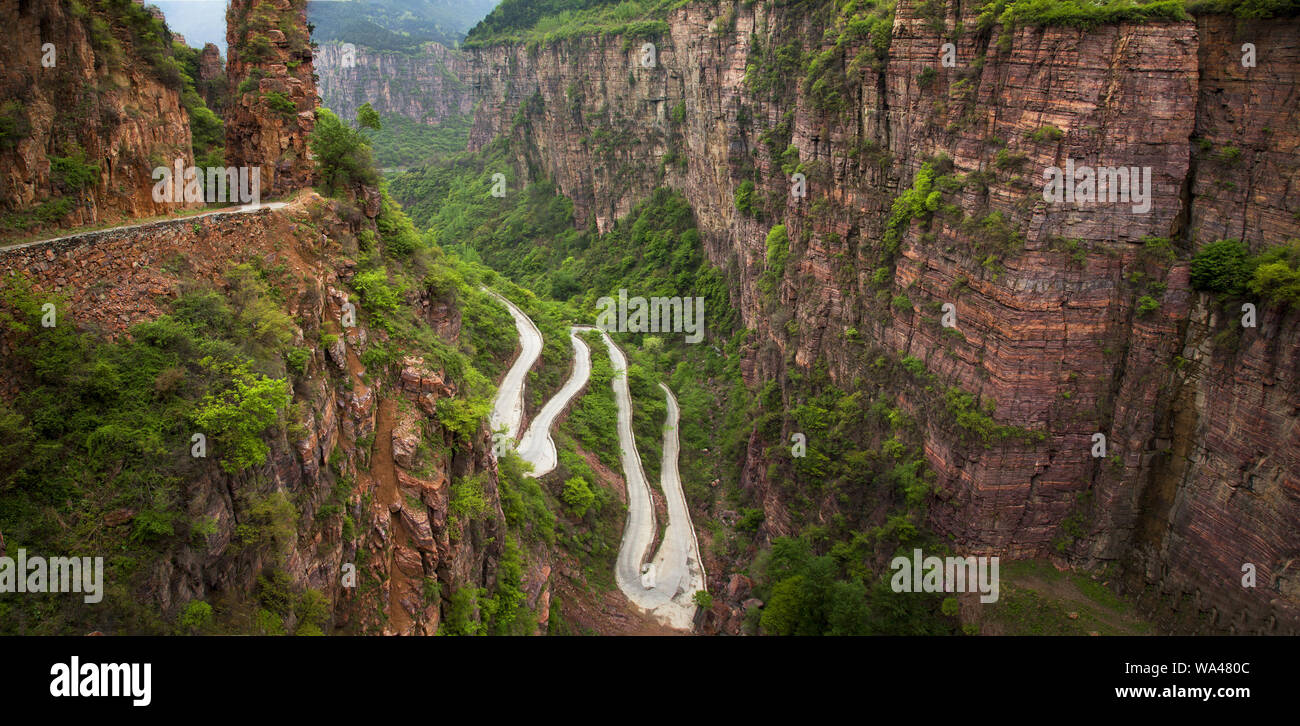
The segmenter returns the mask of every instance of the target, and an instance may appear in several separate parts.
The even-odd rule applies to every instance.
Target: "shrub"
[[[1235,238],[1213,242],[1204,246],[1192,259],[1190,269],[1190,281],[1193,287],[1198,290],[1235,295],[1244,293],[1252,275],[1249,251],[1246,246]]]
[[[201,631],[211,623],[213,612],[212,607],[204,601],[196,600],[187,604],[178,619],[178,624],[183,632],[194,634]]]
[[[1025,137],[1029,140],[1035,142],[1054,142],[1060,140],[1063,136],[1063,132],[1057,127],[1050,125],[1045,125],[1031,132],[1026,132]]]
[[[289,98],[285,93],[277,91],[269,91],[262,94],[262,98],[269,109],[287,117],[293,117],[297,112],[297,107]]]
[[[747,532],[756,532],[765,519],[765,512],[760,508],[747,508],[742,510],[741,517],[736,526],[736,529]]]
[[[1251,292],[1263,296],[1274,303],[1289,307],[1300,307],[1300,239],[1293,239],[1287,244],[1274,247],[1260,254],[1254,261],[1257,265],[1248,286]]]
[[[789,254],[789,240],[785,225],[776,225],[768,233],[765,243],[766,250],[765,259],[766,267],[763,275],[763,279],[769,289],[784,277],[786,260]]]
[[[206,394],[193,421],[222,445],[221,467],[230,474],[265,462],[269,448],[261,438],[261,433],[278,420],[279,411],[288,405],[291,398],[288,383],[284,380],[268,378],[252,372],[248,363],[218,362],[209,357],[199,362],[210,371],[230,378],[232,386],[218,395]]]
[[[734,200],[735,208],[743,214],[750,216],[755,216],[757,212],[756,188],[752,181],[746,180],[739,185],[736,190],[734,196]]]
[[[19,141],[30,134],[30,124],[28,120],[22,103],[15,100],[9,100],[0,105],[0,149],[13,149]]]
[[[99,176],[100,166],[86,163],[84,150],[77,148],[67,157],[50,156],[51,168],[51,181],[57,186],[66,191],[75,193],[96,184]]]
[[[374,313],[395,311],[401,302],[404,291],[404,287],[390,283],[386,271],[382,267],[358,273],[354,278],[352,283],[361,296],[363,305]]]
[[[444,398],[437,402],[436,416],[444,428],[465,440],[469,440],[477,433],[480,423],[486,416],[490,407],[489,402],[485,399]]]
[[[564,482],[561,498],[573,511],[577,517],[582,518],[595,501],[595,494],[591,489],[586,480],[581,477],[572,477]]]

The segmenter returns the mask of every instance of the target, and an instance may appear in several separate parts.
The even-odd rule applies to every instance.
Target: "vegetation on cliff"
[[[580,36],[621,36],[627,41],[644,38],[653,39],[667,33],[668,26],[664,19],[669,10],[689,4],[690,0],[504,0],[470,31],[464,44],[468,48],[506,42],[550,43]]]
[[[1236,238],[1209,243],[1201,248],[1191,260],[1190,281],[1195,289],[1218,294],[1227,299],[1244,299],[1248,293],[1259,296],[1271,303],[1286,308],[1300,305],[1300,238],[1283,244],[1270,246],[1253,256],[1247,247]]]
[[[189,486],[205,477],[205,459],[192,457],[193,433],[205,433],[212,454],[230,474],[263,464],[269,452],[263,436],[268,429],[285,432],[288,381],[293,379],[289,318],[276,305],[278,271],[244,265],[230,270],[225,291],[197,284],[175,301],[170,314],[132,328],[130,338],[113,342],[77,330],[77,314],[56,299],[55,326],[42,327],[49,295],[36,295],[20,276],[9,279],[0,299],[0,315],[12,346],[12,380],[20,387],[11,405],[0,404],[0,435],[11,453],[0,473],[0,528],[10,549],[23,546],[34,553],[107,553],[104,610],[56,595],[29,597],[0,607],[0,623],[8,632],[63,633],[99,628],[141,633],[169,632],[170,624],[136,594],[159,561],[190,549],[203,550],[213,523],[187,509]],[[282,535],[261,529],[272,522],[253,517],[242,541],[251,547],[284,545]],[[104,526],[117,512],[129,526]],[[266,502],[250,500],[245,506],[264,507]]]

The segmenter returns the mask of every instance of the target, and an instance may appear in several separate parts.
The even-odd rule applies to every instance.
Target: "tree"
[[[232,386],[218,395],[206,394],[194,422],[221,443],[223,454],[220,464],[227,473],[234,473],[265,462],[270,449],[261,438],[261,433],[278,420],[279,411],[289,404],[291,398],[288,381],[270,378],[251,372],[249,363],[216,362],[210,357],[199,362],[214,373],[229,375]]]
[[[1198,290],[1237,295],[1244,293],[1252,274],[1249,252],[1246,246],[1235,238],[1213,242],[1204,246],[1192,259],[1190,269],[1190,281],[1193,287]]]
[[[197,600],[189,602],[179,617],[179,625],[182,631],[191,634],[196,634],[206,627],[211,621],[213,612],[212,607],[204,601]]]
[[[595,501],[595,495],[585,479],[581,477],[573,477],[564,482],[561,499],[572,508],[577,517],[582,518]]]
[[[1300,239],[1293,239],[1286,244],[1274,246],[1260,254],[1255,260],[1256,265],[1249,286],[1251,292],[1268,297],[1273,302],[1286,306],[1300,306]]]
[[[373,108],[368,101],[359,107],[357,113],[357,119],[359,127],[374,130],[380,130],[382,125],[379,113]]]
[[[317,112],[317,122],[310,141],[312,151],[316,158],[323,192],[330,196],[358,185],[376,185],[378,180],[368,139],[358,131],[345,124],[330,110],[321,107]]]

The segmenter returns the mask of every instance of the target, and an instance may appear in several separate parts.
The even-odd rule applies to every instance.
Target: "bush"
[[[582,518],[595,501],[596,497],[585,479],[581,477],[572,477],[564,482],[561,498],[573,511],[577,517]]]
[[[297,112],[297,107],[289,98],[285,93],[276,91],[269,91],[262,94],[262,98],[269,109],[287,117],[293,117]]]
[[[1249,249],[1237,239],[1227,239],[1206,244],[1192,259],[1190,269],[1190,281],[1193,287],[1198,290],[1233,295],[1239,295],[1244,293],[1252,275]]]
[[[752,181],[746,180],[739,185],[736,190],[734,196],[734,200],[735,208],[743,214],[754,217],[757,213],[756,187]]]
[[[1144,295],[1137,300],[1137,314],[1140,316],[1147,316],[1160,308],[1160,302],[1151,297]]]
[[[250,370],[248,363],[219,363],[209,357],[200,362],[210,371],[230,378],[232,386],[219,394],[205,396],[194,419],[195,423],[222,445],[221,467],[229,473],[236,473],[249,467],[264,463],[270,449],[261,438],[261,433],[278,420],[280,410],[287,406],[291,398],[288,384],[285,380],[267,378]]]
[[[200,632],[211,623],[213,612],[212,607],[204,601],[198,600],[189,602],[177,620],[182,631],[192,634]]]
[[[27,137],[30,133],[30,123],[27,118],[25,110],[21,102],[14,100],[9,100],[0,105],[0,149],[13,149],[20,140]]]
[[[96,184],[99,177],[100,166],[86,163],[84,150],[77,148],[67,157],[50,156],[51,170],[50,174],[52,183],[65,191],[75,193]]]
[[[1045,125],[1031,132],[1026,132],[1026,138],[1031,141],[1038,142],[1052,142],[1060,140],[1063,136],[1063,132],[1057,127],[1050,125]]]
[[[1250,291],[1285,307],[1300,307],[1300,239],[1293,239],[1287,244],[1274,247],[1260,254],[1254,261],[1256,265],[1249,286]]]
[[[396,311],[402,301],[403,287],[390,283],[386,271],[382,267],[359,273],[354,277],[352,284],[361,296],[363,305],[368,309],[375,313]]]

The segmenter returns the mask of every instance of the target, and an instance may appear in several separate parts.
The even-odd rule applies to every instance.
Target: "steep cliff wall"
[[[658,184],[680,189],[694,206],[711,261],[730,271],[735,305],[759,339],[749,363],[753,380],[783,379],[787,361],[804,368],[821,358],[844,387],[880,352],[923,360],[926,372],[899,395],[910,413],[925,421],[926,453],[939,478],[930,523],[965,550],[1028,557],[1063,552],[1084,563],[1128,564],[1130,587],[1200,594],[1196,605],[1242,614],[1231,627],[1253,631],[1300,628],[1293,573],[1297,530],[1295,315],[1271,310],[1237,353],[1203,347],[1211,302],[1188,287],[1188,258],[1200,245],[1231,235],[1259,247],[1300,235],[1294,204],[1297,99],[1294,95],[1296,19],[1244,23],[1223,19],[1075,28],[1005,27],[979,18],[979,8],[950,4],[938,11],[906,0],[898,4],[887,53],[826,6],[813,12],[758,3],[718,9],[698,3],[672,12],[653,67],[641,64],[643,38],[581,37],[532,47],[500,45],[474,50],[469,79],[479,105],[470,148],[510,132],[532,150],[519,168],[536,165],[573,199],[578,220],[604,229]],[[1151,168],[1150,206],[1044,203],[1042,171],[1069,161],[1078,165]],[[792,246],[783,279],[770,299],[761,288],[767,230],[785,223]],[[761,448],[752,445],[745,484],[768,509],[768,534],[780,534],[782,498],[765,478]],[[1007,429],[990,434],[962,421],[961,391]],[[896,214],[895,199],[932,172],[935,182],[919,182],[925,203]],[[1244,36],[1268,52],[1258,68],[1242,69],[1239,48]],[[815,62],[783,68],[773,59],[792,44]],[[807,198],[791,196],[789,173],[806,174]],[[955,305],[956,333],[938,324],[944,303]],[[1259,587],[1241,587],[1242,564],[1258,567]],[[1092,457],[1092,434],[1108,436],[1107,457]],[[940,63],[943,43],[954,42],[955,68]],[[746,182],[757,184],[751,205],[735,203]]]
[[[205,43],[199,58],[199,66],[197,82],[197,90],[201,94],[206,105],[217,115],[224,115],[228,102],[228,84],[224,64],[217,46],[212,43]]]
[[[153,200],[151,170],[181,159],[186,167],[192,164],[190,125],[181,101],[181,79],[170,56],[170,45],[163,26],[127,1],[97,4],[68,0],[22,1],[0,7],[0,21],[7,30],[8,40],[0,46],[0,220],[0,237],[38,226],[66,226],[125,216],[147,216],[161,213],[173,207]]]
[[[292,321],[293,345],[311,353],[293,379],[293,400],[285,411],[286,425],[273,427],[266,439],[271,449],[265,464],[230,475],[217,465],[217,450],[184,478],[181,505],[185,521],[211,520],[212,527],[196,539],[163,540],[146,570],[129,583],[107,576],[107,586],[148,604],[169,624],[190,601],[204,600],[229,617],[264,587],[258,579],[269,569],[285,573],[294,590],[317,589],[330,601],[333,625],[348,632],[433,634],[455,591],[493,587],[505,537],[496,466],[485,427],[465,441],[444,429],[433,414],[439,401],[457,395],[457,381],[417,357],[406,358],[390,376],[364,367],[360,358],[389,338],[358,309],[356,328],[339,326],[355,269],[356,228],[338,216],[336,204],[308,192],[281,210],[170,221],[139,228],[98,233],[0,253],[0,293],[16,273],[26,276],[37,293],[64,295],[71,320],[58,323],[122,340],[129,325],[154,320],[171,309],[176,297],[202,281],[215,281],[220,292],[229,291],[228,270],[244,262],[285,271],[284,299],[278,304]],[[247,535],[258,521],[257,504],[281,495],[294,506],[286,532],[270,545]],[[441,337],[454,343],[459,330],[459,315],[414,291],[405,299]],[[480,515],[449,521],[452,480],[468,477],[479,480],[484,503]],[[142,511],[94,506],[81,513],[103,537],[124,536]],[[29,370],[12,356],[10,329],[0,334],[0,358],[10,372],[0,404],[12,401]],[[112,616],[96,609],[86,616],[104,632],[135,632],[131,623],[100,622]],[[345,588],[346,565],[355,565],[356,581]],[[189,439],[170,443],[185,450]]]
[[[228,46],[227,75],[230,86],[230,106],[226,114],[226,161],[231,166],[261,167],[262,197],[283,195],[313,184],[314,169],[307,140],[314,124],[318,96],[313,76],[312,50],[306,23],[306,0],[232,0],[227,9],[227,32]]]
[[[355,119],[357,107],[368,101],[381,114],[399,114],[420,122],[435,125],[451,117],[468,115],[473,109],[471,96],[461,79],[467,73],[463,54],[436,43],[424,44],[418,53],[382,51],[354,45],[345,61],[344,44],[332,41],[322,44],[316,51],[314,61],[319,80],[321,103],[346,119]]]

